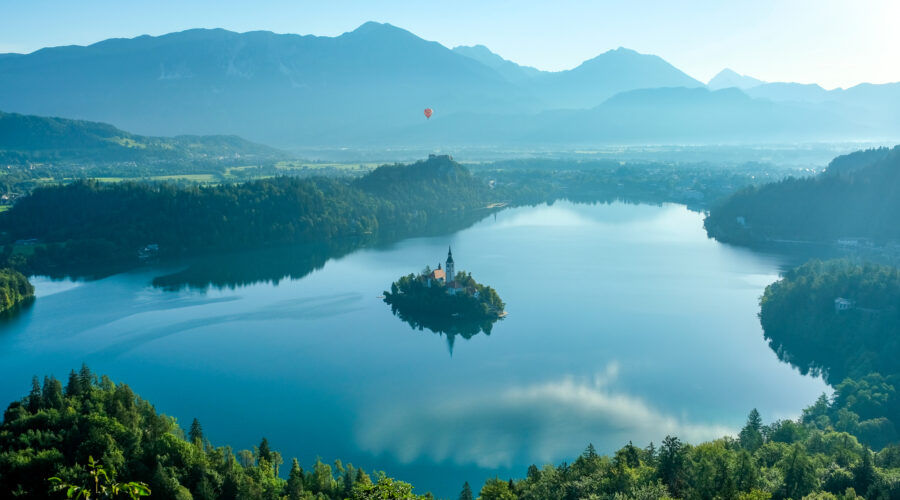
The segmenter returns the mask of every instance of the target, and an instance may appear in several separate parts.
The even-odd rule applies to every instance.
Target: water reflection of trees
[[[187,288],[204,290],[211,287],[220,289],[241,287],[259,283],[278,283],[284,279],[299,279],[322,267],[331,259],[339,258],[364,248],[385,248],[405,238],[416,236],[426,237],[452,233],[466,228],[488,216],[492,211],[478,210],[460,214],[455,217],[435,218],[429,230],[412,232],[405,228],[383,228],[378,236],[369,235],[274,248],[266,248],[236,252],[204,255],[187,261],[182,269],[153,279],[153,286],[167,290],[177,290]]]
[[[29,310],[33,307],[36,298],[32,296],[25,299],[6,310],[0,312],[0,327],[6,326],[8,324],[18,320],[23,313]]]
[[[415,330],[422,331],[428,330],[441,336],[445,336],[451,356],[457,336],[467,340],[481,333],[490,336],[494,323],[501,318],[480,318],[476,319],[457,317],[450,317],[442,315],[436,315],[418,311],[407,311],[398,309],[397,305],[392,305],[391,309],[393,314]]]
[[[323,267],[329,259],[341,257],[359,248],[365,247],[369,242],[361,238],[359,239],[262,249],[230,253],[209,255],[192,261],[181,270],[154,278],[152,284],[156,287],[172,291],[187,288],[204,290],[211,287],[220,289],[241,287],[263,282],[277,284],[284,279],[299,279]]]

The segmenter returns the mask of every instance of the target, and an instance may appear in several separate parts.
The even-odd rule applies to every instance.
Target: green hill
[[[135,162],[212,159],[234,157],[273,157],[284,156],[281,152],[272,148],[250,142],[235,136],[197,136],[151,137],[132,134],[105,123],[0,112],[0,164],[22,164],[32,162]]]
[[[900,210],[900,145],[891,149],[877,149],[836,158],[824,173],[808,178],[790,178],[783,181],[745,189],[735,194],[710,212],[705,221],[707,232],[720,241],[742,244],[757,244],[769,241],[798,240],[816,242],[834,242],[841,239],[862,239],[881,244],[900,240],[900,226],[895,222]]]

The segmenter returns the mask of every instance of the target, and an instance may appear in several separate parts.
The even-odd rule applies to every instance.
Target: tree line
[[[184,430],[174,419],[161,414],[126,385],[95,374],[85,366],[70,373],[65,384],[53,377],[34,378],[29,394],[7,407],[0,425],[0,493],[15,498],[61,498],[66,492],[54,492],[55,478],[68,485],[92,485],[91,472],[101,463],[111,482],[125,481],[148,488],[151,498],[170,499],[428,499],[433,495],[415,493],[412,485],[338,461],[331,465],[318,460],[305,470],[295,458],[287,463],[264,437],[252,451],[213,446],[196,419]],[[459,500],[608,499],[612,500],[705,499],[761,500],[770,499],[900,499],[900,446],[893,445],[874,452],[850,433],[824,424],[820,410],[824,396],[797,420],[778,420],[766,426],[755,409],[738,435],[693,445],[668,435],[657,447],[653,442],[642,448],[629,443],[611,455],[600,455],[591,444],[570,463],[529,467],[523,478],[488,479],[479,489],[463,483]]]
[[[67,484],[92,486],[92,464],[99,463],[111,477],[148,485],[152,498],[185,500],[190,499],[330,499],[403,498],[376,495],[410,491],[410,485],[388,478],[381,472],[370,473],[338,460],[333,465],[317,460],[305,471],[295,458],[286,465],[283,457],[263,438],[252,451],[213,446],[204,434],[201,424],[195,419],[185,432],[173,418],[157,413],[151,404],[138,396],[125,384],[116,384],[105,376],[99,377],[84,365],[78,372],[72,371],[65,384],[53,377],[44,377],[42,384],[35,376],[28,396],[9,405],[0,424],[0,496],[28,499],[63,498],[66,492],[54,492],[53,476]],[[287,480],[279,476],[282,467],[287,468]]]

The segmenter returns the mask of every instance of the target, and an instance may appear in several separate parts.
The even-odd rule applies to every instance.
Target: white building
[[[841,312],[846,311],[854,307],[854,302],[850,300],[841,297],[837,297],[834,301],[835,312]]]

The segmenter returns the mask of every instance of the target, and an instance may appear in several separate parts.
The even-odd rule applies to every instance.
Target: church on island
[[[444,269],[441,268],[441,263],[438,263],[438,267],[425,276],[427,286],[431,288],[433,284],[443,285],[447,287],[447,293],[453,295],[465,291],[477,299],[479,295],[478,290],[473,286],[466,288],[456,280],[455,266],[452,254],[452,249],[448,246],[448,253]]]

